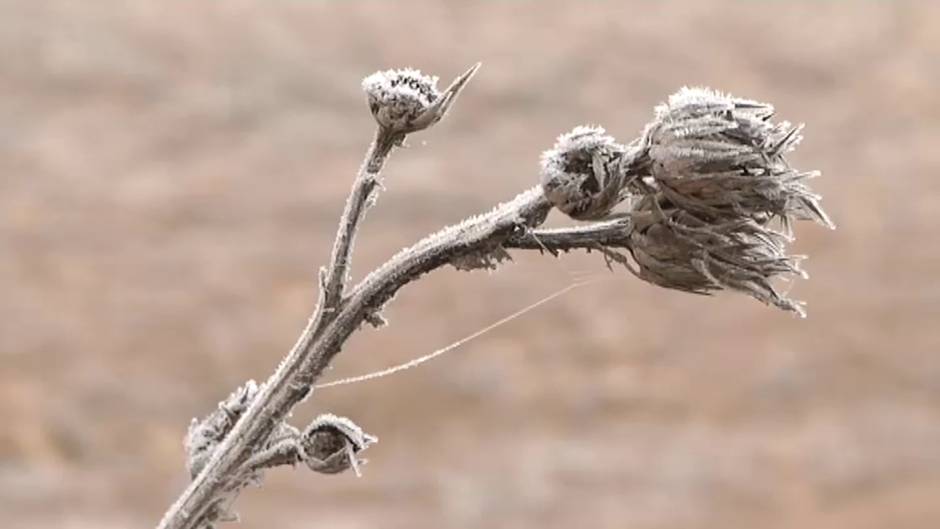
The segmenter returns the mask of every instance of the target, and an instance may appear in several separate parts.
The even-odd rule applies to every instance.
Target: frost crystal
[[[258,391],[258,386],[254,380],[249,380],[245,385],[238,388],[223,401],[219,403],[218,408],[201,421],[193,419],[183,443],[187,453],[187,466],[192,478],[196,477],[211,457],[216,447],[225,437],[251,403]]]
[[[600,127],[579,126],[571,131],[560,136],[552,149],[543,153],[541,161],[541,184],[547,198],[557,208],[574,219],[587,220],[603,218],[619,203],[625,198],[626,176],[620,162],[626,149],[619,144]]]
[[[402,69],[377,72],[365,78],[361,84],[367,95],[370,109],[378,124],[388,129],[401,132],[410,132],[418,129],[416,123],[441,95],[436,86],[439,77],[427,76],[415,69]]]

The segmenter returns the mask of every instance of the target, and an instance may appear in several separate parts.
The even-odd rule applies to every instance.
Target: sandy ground
[[[361,479],[282,469],[240,498],[241,528],[704,528],[933,529],[940,518],[940,262],[940,95],[940,4],[921,2],[344,2],[313,1],[89,2],[2,0],[0,4],[0,522],[5,529],[151,527],[186,483],[180,443],[187,424],[247,378],[265,379],[297,335],[315,301],[315,269],[326,260],[336,219],[373,127],[358,82],[375,69],[411,65],[449,78],[479,59],[485,65],[447,120],[394,155],[387,169],[387,190],[366,222],[353,269],[356,278],[423,234],[504,200],[537,181],[537,158],[558,134],[580,123],[600,123],[625,142],[637,135],[655,104],[684,84],[700,84],[775,103],[782,118],[807,122],[806,140],[792,161],[825,172],[815,185],[840,229],[799,226],[796,252],[809,254],[811,280],[795,284],[794,295],[809,302],[810,317],[802,321],[738,295],[701,298],[646,286],[623,272],[610,274],[596,255],[553,259],[526,254],[495,274],[441,271],[401,293],[387,313],[391,326],[354,337],[329,376],[358,374],[428,352],[589,273],[605,277],[423,368],[381,381],[320,392],[297,411],[298,424],[326,410],[352,417],[381,438]]]

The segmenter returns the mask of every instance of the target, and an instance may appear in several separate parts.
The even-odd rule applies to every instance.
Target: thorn
[[[414,121],[413,126],[418,130],[426,128],[432,124],[438,122],[446,115],[450,108],[456,100],[458,95],[480,67],[482,63],[478,62],[454,80],[435,102],[430,106]]]

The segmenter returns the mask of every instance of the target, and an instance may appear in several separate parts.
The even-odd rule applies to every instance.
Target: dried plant
[[[351,334],[364,324],[383,325],[382,309],[400,288],[447,264],[463,270],[498,267],[515,250],[535,250],[555,256],[573,250],[599,251],[611,267],[620,265],[642,280],[664,287],[701,294],[734,289],[780,309],[803,315],[802,305],[779,291],[774,282],[804,274],[799,267],[801,257],[787,254],[792,221],[807,219],[833,227],[804,181],[817,173],[793,170],[783,157],[799,143],[801,129],[786,122],[774,123],[772,106],[703,89],[684,88],[659,107],[638,140],[622,145],[599,127],[578,127],[561,137],[542,157],[541,183],[509,201],[437,232],[398,253],[352,287],[347,274],[356,233],[380,186],[380,173],[389,154],[408,134],[429,128],[445,116],[479,65],[475,65],[441,92],[436,87],[437,79],[409,69],[380,72],[367,77],[362,84],[378,127],[342,213],[329,264],[320,271],[320,297],[306,328],[272,376],[261,387],[251,381],[234,391],[213,413],[192,423],[184,443],[192,482],[159,522],[160,529],[195,529],[235,518],[230,506],[243,487],[260,481],[265,469],[300,463],[317,472],[331,474],[351,468],[358,473],[358,454],[377,440],[348,419],[325,414],[301,430],[285,422],[293,408],[312,393],[318,379]],[[552,209],[587,223],[560,229],[539,229]],[[362,378],[378,376],[432,358],[481,332],[408,364]]]

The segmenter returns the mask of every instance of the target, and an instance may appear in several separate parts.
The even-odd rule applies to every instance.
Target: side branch
[[[341,301],[346,283],[350,259],[357,229],[371,203],[376,187],[380,185],[378,177],[388,155],[395,144],[403,139],[403,135],[394,133],[380,126],[377,130],[373,141],[354,182],[338,227],[323,289],[323,302],[319,311],[333,311]]]
[[[540,250],[555,254],[581,249],[590,250],[600,247],[612,247],[629,248],[629,236],[634,227],[634,222],[631,217],[627,216],[615,220],[591,223],[583,226],[549,229],[530,230],[516,234],[508,238],[503,244],[503,248],[510,249]]]
[[[214,452],[210,460],[165,515],[157,529],[196,529],[204,523],[206,512],[226,496],[235,492],[232,481],[257,450],[265,444],[293,407],[309,395],[312,387],[346,340],[369,316],[373,315],[403,287],[431,271],[467,255],[499,250],[502,244],[513,234],[541,224],[552,207],[537,186],[489,212],[444,229],[399,253],[365,278],[340,305],[334,317],[323,321],[325,325],[321,332],[314,332],[315,318],[311,319],[298,341],[270,379],[262,386],[246,411]]]

